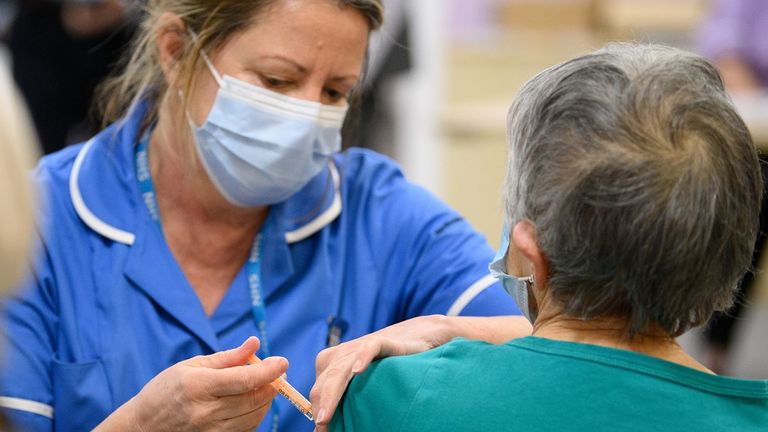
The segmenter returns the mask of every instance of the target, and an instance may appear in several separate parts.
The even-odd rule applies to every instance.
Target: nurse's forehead
[[[342,60],[346,58],[362,61],[367,46],[370,29],[369,22],[361,11],[349,6],[340,7],[334,2],[323,0],[316,0],[297,3],[310,5],[300,8],[289,7],[297,1],[281,2],[263,13],[249,26],[233,35],[223,48],[236,48],[244,54],[255,51],[263,55],[269,50],[271,54],[277,54],[291,58],[304,54],[318,54],[335,56]]]

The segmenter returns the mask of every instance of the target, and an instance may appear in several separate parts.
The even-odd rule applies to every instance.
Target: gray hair
[[[527,218],[536,226],[538,243],[552,265],[548,288],[565,315],[587,320],[602,317],[619,317],[627,321],[626,334],[630,339],[657,325],[674,337],[707,321],[714,311],[726,310],[732,303],[734,290],[750,265],[756,234],[762,190],[759,163],[751,136],[725,94],[721,78],[714,66],[699,56],[669,47],[637,44],[611,44],[601,50],[544,70],[524,86],[508,114],[509,154],[505,192],[506,222],[511,225]]]

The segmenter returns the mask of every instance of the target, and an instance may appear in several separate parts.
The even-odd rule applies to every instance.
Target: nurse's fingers
[[[188,360],[190,366],[194,366],[218,369],[230,368],[236,366],[241,366],[247,363],[250,356],[258,350],[260,345],[258,338],[252,336],[247,339],[240,347],[206,356],[198,356]]]
[[[318,354],[315,364],[316,370],[316,376],[320,376],[322,372],[329,368],[332,363],[337,361],[341,358],[347,357],[351,355],[356,357],[359,361],[357,373],[364,371],[370,363],[381,355],[383,342],[379,336],[375,333],[342,344],[332,348],[325,349]]]
[[[349,382],[353,376],[364,372],[375,358],[404,355],[422,352],[440,345],[452,339],[456,334],[455,322],[443,316],[434,315],[414,318],[385,328],[373,333],[324,351],[319,354],[316,363],[316,383],[311,394],[312,404],[318,430],[322,430],[321,426],[328,424]]]
[[[270,385],[265,385],[253,391],[238,395],[221,397],[216,402],[217,407],[214,415],[217,419],[228,420],[243,416],[256,410],[269,410],[270,406],[278,392]]]
[[[378,357],[381,351],[381,342],[378,337],[358,340],[333,348],[334,352],[322,352],[318,358],[316,370],[316,381],[310,393],[310,397],[318,431],[323,431],[325,426],[329,423],[349,383],[354,376],[364,371],[373,360]]]
[[[310,393],[310,397],[312,404],[313,415],[315,419],[316,429],[323,432],[332,418],[341,398],[345,392],[346,388],[354,375],[351,371],[354,360],[353,356],[349,356],[331,369],[327,369],[317,380]]]
[[[269,421],[271,419],[267,416],[272,405],[268,404],[257,409],[237,417],[226,420],[215,426],[214,430],[218,431],[245,432],[253,431],[261,424],[265,421]]]
[[[286,371],[288,367],[288,362],[285,358],[279,357],[270,357],[263,360],[260,364],[232,367],[225,369],[209,369],[199,377],[207,381],[203,384],[207,389],[210,395],[216,397],[222,397],[242,394],[251,392],[280,378]]]

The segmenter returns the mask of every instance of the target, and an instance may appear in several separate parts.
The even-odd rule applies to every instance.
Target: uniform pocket
[[[52,376],[54,400],[54,431],[91,430],[111,413],[112,402],[104,367],[100,360],[76,363],[64,362],[54,359],[52,366]]]

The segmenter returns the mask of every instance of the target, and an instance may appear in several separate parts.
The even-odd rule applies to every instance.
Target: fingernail
[[[317,419],[317,423],[324,423],[326,420],[327,412],[325,408],[321,408],[319,412],[318,413]]]
[[[278,357],[274,356],[276,357],[269,357],[265,359],[264,358],[264,363],[268,363],[272,366],[277,366],[277,367],[282,369],[283,368],[287,369],[288,365],[288,360],[282,357]]]
[[[361,372],[362,368],[362,362],[359,360],[358,360],[353,364],[352,371],[354,374],[358,374]]]

